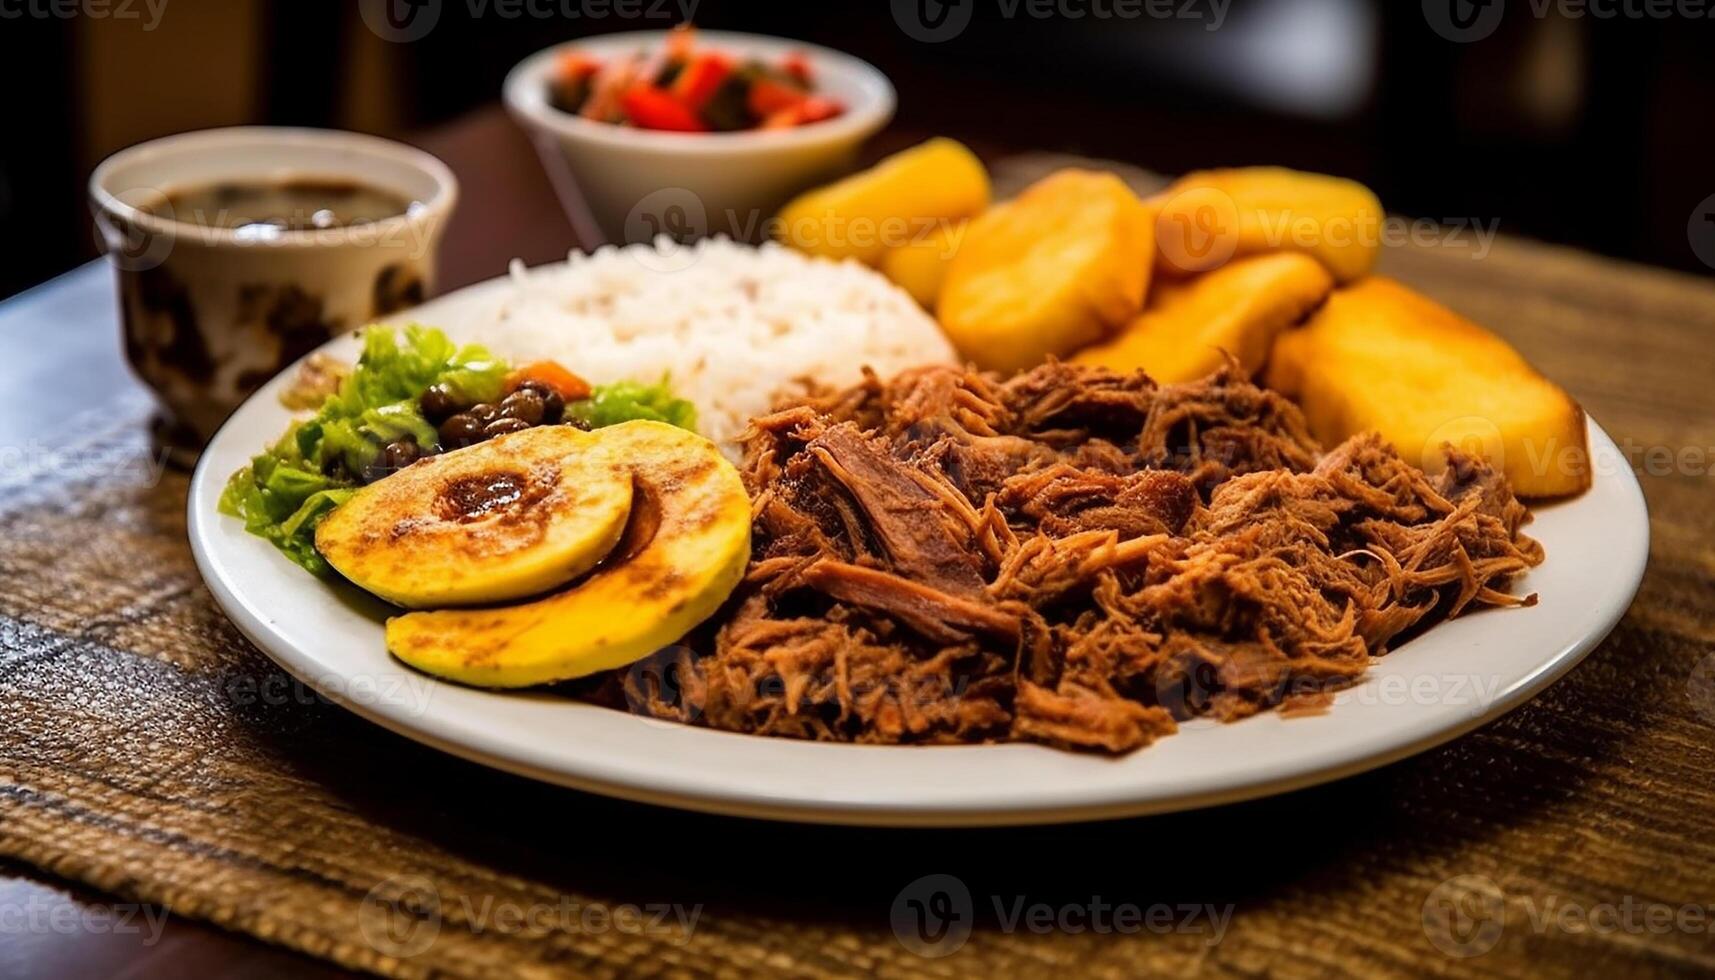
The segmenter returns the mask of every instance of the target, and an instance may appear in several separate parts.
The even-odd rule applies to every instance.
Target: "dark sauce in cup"
[[[267,239],[288,231],[332,229],[370,223],[409,213],[422,205],[392,191],[364,183],[338,178],[299,177],[279,180],[222,181],[193,185],[169,191],[150,212],[184,223],[235,230],[240,238]]]

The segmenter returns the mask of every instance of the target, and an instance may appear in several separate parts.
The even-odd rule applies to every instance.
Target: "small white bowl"
[[[598,36],[561,44],[534,54],[510,71],[503,88],[506,107],[531,135],[579,236],[617,242],[643,241],[667,232],[682,240],[716,233],[747,241],[761,237],[775,211],[793,195],[849,168],[861,143],[889,121],[897,104],[893,86],[878,69],[852,56],[804,42],[744,33],[698,31],[698,46],[772,63],[795,51],[808,57],[818,93],[841,101],[845,112],[833,119],[784,130],[701,133],[662,132],[588,120],[559,110],[549,102],[548,83],[559,55],[574,50],[603,60],[640,51],[655,52],[667,41],[666,31],[643,31]]]

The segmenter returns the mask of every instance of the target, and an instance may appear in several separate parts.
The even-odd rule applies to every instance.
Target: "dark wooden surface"
[[[259,701],[234,695],[230,680],[280,677],[213,609],[183,545],[184,474],[152,471],[145,397],[121,366],[107,270],[93,267],[0,306],[0,747],[0,853],[16,863],[0,865],[0,976],[332,975],[321,960],[398,975],[622,974],[975,975],[1680,975],[1715,972],[1715,387],[1715,283],[1506,239],[1482,256],[1459,246],[1389,248],[1382,268],[1507,335],[1635,453],[1652,513],[1652,566],[1636,603],[1614,635],[1561,683],[1508,717],[1430,753],[1330,786],[1210,811],[1078,827],[952,832],[875,832],[762,824],[634,806],[534,784],[444,757],[299,694]],[[511,256],[546,262],[572,243],[527,145],[497,113],[485,113],[422,141],[460,171],[466,200],[449,238],[443,282],[450,287],[493,276]],[[1223,935],[1004,930],[992,897],[1061,907],[1099,902],[1231,907]],[[472,922],[483,901],[537,906],[701,903],[696,929],[664,938],[562,929],[512,935]],[[954,956],[927,960],[905,950],[889,925],[893,902],[912,881],[934,872],[958,875],[976,897],[976,932]],[[427,876],[441,897],[441,932],[425,952],[390,958],[361,928],[370,889],[401,876]],[[1422,917],[1462,886],[1474,921],[1461,957],[1442,952]],[[137,926],[170,907],[157,936],[102,926],[127,910]],[[1665,909],[1676,921],[1652,926],[1648,909]]]

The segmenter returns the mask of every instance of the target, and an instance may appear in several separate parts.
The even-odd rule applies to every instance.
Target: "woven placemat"
[[[1211,811],[1078,827],[972,831],[878,831],[790,826],[703,816],[610,801],[486,770],[401,739],[324,702],[281,673],[224,619],[199,581],[184,539],[185,473],[157,469],[140,392],[119,392],[49,460],[0,473],[0,852],[95,888],[360,969],[396,976],[673,975],[1015,975],[1536,973],[1622,975],[1715,970],[1711,932],[1542,932],[1533,918],[1547,904],[1649,903],[1675,908],[1715,902],[1715,707],[1698,700],[1697,669],[1715,676],[1709,476],[1648,477],[1657,550],[1641,597],[1616,634],[1563,682],[1507,719],[1419,758],[1316,790]],[[1715,324],[1715,286],[1515,242],[1476,262],[1408,250],[1387,257],[1394,271],[1506,331],[1624,440],[1715,447],[1715,407],[1699,366]],[[1509,916],[1480,955],[1449,954],[1423,919],[1450,882],[1477,879],[1497,886]],[[953,875],[970,894],[971,934],[920,956],[915,917],[935,874]]]

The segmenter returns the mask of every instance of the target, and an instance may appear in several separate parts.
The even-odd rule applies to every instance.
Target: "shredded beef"
[[[1222,371],[1198,383],[1158,387],[1145,376],[1052,362],[1010,378],[930,367],[805,400],[754,421],[746,442],[745,479],[754,501],[753,560],[741,585],[706,641],[665,651],[626,678],[626,700],[638,711],[728,730],[814,739],[884,743],[1024,740],[1113,753],[1134,751],[1199,715],[1231,720],[1280,706],[1315,706],[1359,675],[1397,639],[1474,607],[1531,603],[1506,591],[1513,577],[1542,561],[1541,546],[1519,532],[1530,516],[1495,470],[1454,450],[1448,471],[1433,478],[1407,464],[1376,436],[1361,436],[1323,453],[1294,404]],[[671,665],[677,684],[654,683]]]

